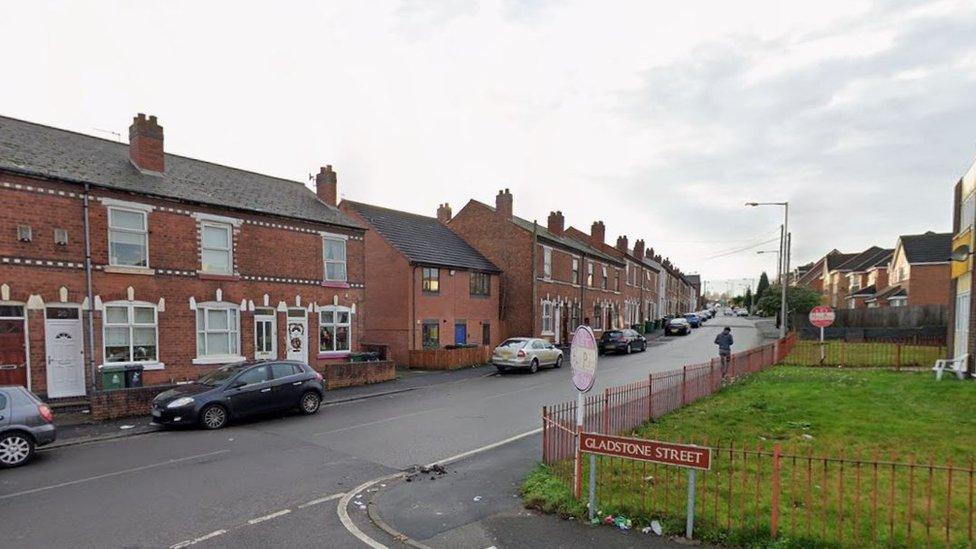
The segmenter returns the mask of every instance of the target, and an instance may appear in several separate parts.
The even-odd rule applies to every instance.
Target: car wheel
[[[646,342],[643,342],[641,348],[641,352],[645,352],[647,348],[647,346]]]
[[[200,417],[200,425],[204,428],[210,430],[215,430],[223,428],[228,423],[228,414],[226,409],[222,406],[215,404],[207,405],[201,412]]]
[[[529,373],[534,374],[538,371],[539,365],[538,359],[533,359],[531,363],[530,362]]]
[[[555,363],[555,368],[561,368],[563,360],[563,355],[560,354],[557,358],[557,359]]]
[[[303,414],[308,415],[312,415],[319,411],[321,403],[321,397],[314,391],[308,391],[302,395],[300,402],[300,409]]]
[[[34,444],[30,437],[20,432],[10,432],[0,436],[0,468],[8,468],[20,466],[28,462],[34,454]]]
[[[626,347],[625,353],[629,355],[630,354],[632,353],[632,347],[630,343],[628,343]]]

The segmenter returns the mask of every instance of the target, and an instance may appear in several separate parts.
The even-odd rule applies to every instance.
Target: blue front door
[[[457,323],[455,326],[455,345],[461,345],[466,344],[467,336],[466,328],[466,324]]]

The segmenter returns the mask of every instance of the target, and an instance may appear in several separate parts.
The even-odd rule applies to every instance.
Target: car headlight
[[[191,397],[182,397],[170,402],[166,407],[169,409],[178,408],[192,404],[195,400]]]

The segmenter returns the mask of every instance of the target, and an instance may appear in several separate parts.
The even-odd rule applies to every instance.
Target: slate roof
[[[833,251],[837,253],[832,252],[825,257],[827,265],[827,272],[834,270],[856,256],[858,253],[845,253]]]
[[[915,235],[902,235],[900,238],[907,260],[910,264],[919,263],[948,263],[951,252],[952,233],[937,233],[930,231],[923,234]]]
[[[849,298],[856,297],[867,297],[871,296],[875,294],[877,290],[875,285],[873,284],[862,288],[850,294]]]
[[[538,238],[549,241],[551,243],[575,250],[588,256],[598,258],[617,265],[624,265],[623,261],[608,255],[567,235],[557,235],[548,231],[545,224],[535,224]],[[533,222],[513,215],[512,220],[519,227],[531,233],[533,230]],[[494,207],[476,200],[471,200],[489,209],[495,211]]]
[[[309,221],[358,228],[357,224],[333,207],[322,202],[303,183],[265,175],[167,153],[165,157],[165,172],[162,176],[143,174],[131,164],[127,144],[7,117],[0,116],[0,169],[28,175],[44,177],[190,202],[287,217]]]
[[[394,247],[406,256],[411,263],[490,272],[502,271],[450,229],[435,218],[347,200],[343,202],[351,207]]]
[[[660,273],[662,267],[661,264],[646,257],[643,259],[643,264],[655,272]]]
[[[871,247],[859,253],[855,254],[845,262],[836,266],[834,270],[847,271],[861,271],[866,270],[867,266],[871,264],[875,258],[885,250],[876,245]]]
[[[686,281],[691,285],[700,287],[701,284],[700,275],[694,274],[696,275],[685,275]]]

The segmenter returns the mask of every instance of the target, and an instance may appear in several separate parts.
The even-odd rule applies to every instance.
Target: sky
[[[165,129],[166,151],[301,181],[327,163],[338,171],[340,197],[434,216],[438,203],[449,202],[457,213],[470,198],[492,203],[499,188],[511,188],[516,215],[544,223],[551,210],[562,210],[567,223],[587,231],[594,220],[604,220],[611,245],[619,234],[641,239],[688,273],[699,273],[714,288],[723,289],[775,270],[775,255],[754,252],[776,249],[782,207],[746,208],[745,201],[789,201],[793,266],[816,259],[835,247],[849,253],[875,244],[893,248],[898,235],[951,229],[952,188],[976,156],[976,1],[667,2],[493,1],[477,2],[68,2],[22,1],[0,5],[0,48],[5,52],[0,89],[0,114],[114,139],[123,136],[137,111],[157,115]]]

